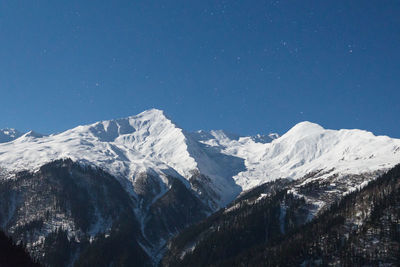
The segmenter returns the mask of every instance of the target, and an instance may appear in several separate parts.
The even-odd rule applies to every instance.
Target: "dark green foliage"
[[[4,192],[0,199],[5,201],[0,202],[0,223],[7,225],[6,230],[11,231],[13,239],[32,244],[50,226],[54,225],[54,221],[58,222],[60,218],[64,218],[68,228],[72,220],[75,236],[67,237],[67,228],[47,234],[43,244],[30,247],[30,253],[39,259],[46,266],[66,266],[72,263],[78,257],[79,253],[91,247],[88,241],[89,232],[98,221],[114,223],[123,220],[120,218],[130,218],[124,220],[131,234],[130,239],[137,240],[141,238],[139,225],[133,212],[134,205],[128,194],[120,184],[116,178],[98,168],[90,167],[84,167],[67,159],[52,162],[41,167],[39,171],[34,173],[26,172],[19,172],[14,179],[0,181],[0,192]],[[127,247],[136,258],[144,263],[148,262],[142,249],[136,244]],[[110,249],[106,246],[97,246],[97,254],[109,253]],[[14,211],[9,208],[13,206],[17,207]],[[8,229],[14,225],[20,226]],[[113,237],[118,232],[114,231]],[[104,237],[104,232],[99,235]],[[117,247],[114,242],[112,247]],[[107,251],[101,251],[102,247]],[[114,257],[119,257],[117,253]]]
[[[228,213],[219,212],[209,219],[185,231],[171,242],[169,251],[163,261],[163,265],[176,266],[297,266],[304,264],[306,266],[325,266],[329,265],[346,266],[376,266],[380,265],[399,266],[400,262],[400,164],[387,173],[370,183],[361,190],[357,190],[335,203],[311,222],[304,224],[301,210],[305,205],[283,191],[279,191],[264,200],[249,206],[245,204],[246,198],[238,203],[239,208]],[[283,204],[286,208],[286,213],[284,227],[284,233],[280,231],[278,221],[283,219],[279,216],[278,207]],[[192,243],[198,242],[193,252],[189,252],[181,259],[182,251]]]
[[[234,205],[244,200],[250,201],[253,200],[257,199],[261,194],[273,194],[287,187],[292,183],[292,181],[288,179],[277,179],[276,181],[270,182],[265,183],[254,188],[247,192],[242,193],[230,206]]]
[[[285,224],[285,217],[287,221],[285,229],[291,229],[289,222],[295,225],[304,223],[306,214],[301,208],[305,201],[294,198],[286,193],[285,185],[287,185],[288,181],[279,180],[275,183],[270,183],[257,188],[255,193],[250,192],[240,198],[242,199],[234,203],[228,212],[221,211],[215,214],[198,224],[185,230],[176,238],[171,242],[169,251],[163,261],[164,265],[175,266],[206,266],[217,263],[224,259],[233,257],[245,250],[260,244],[265,244],[282,236],[282,228],[281,223]],[[202,240],[196,245],[196,249],[192,253],[188,252],[186,257],[181,260],[181,252],[189,247],[198,240]],[[282,203],[284,203],[286,212],[286,216],[281,216],[282,208]],[[262,192],[271,196],[257,200]]]
[[[14,236],[18,236],[22,235],[26,236],[28,233],[31,234],[36,230],[41,230],[43,225],[43,219],[35,219],[26,224],[20,226],[15,229],[13,234]]]
[[[72,248],[73,244],[69,241],[67,236],[67,232],[61,229],[60,229],[55,232],[48,235],[45,240],[44,245],[45,255],[43,261],[46,265],[53,266],[64,266],[68,264],[72,252]]]
[[[102,267],[111,266],[151,266],[149,259],[137,242],[137,229],[132,224],[132,220],[135,220],[127,213],[126,216],[122,217],[114,223],[109,236],[99,235],[90,245],[88,244],[86,249],[81,253],[79,258],[75,263],[75,267],[81,267],[85,266],[89,267],[94,266]]]
[[[9,267],[15,266],[16,267],[22,266],[31,267],[39,267],[40,264],[32,260],[26,250],[22,244],[16,246],[13,242],[12,239],[6,236],[3,231],[0,231],[0,266]]]
[[[169,238],[172,234],[176,234],[184,228],[205,218],[210,209],[203,204],[191,191],[191,190],[184,185],[183,182],[175,178],[170,177],[171,187],[165,194],[151,205],[149,209],[149,215],[147,219],[146,232],[146,237],[150,240],[157,241],[156,237],[163,236]]]
[[[386,174],[371,183],[363,189],[348,195],[341,201],[331,206],[332,207],[310,223],[300,228],[290,235],[286,236],[280,241],[265,247],[254,249],[224,263],[225,266],[236,266],[244,264],[255,265],[259,264],[273,266],[291,266],[303,263],[310,265],[327,265],[335,263],[344,266],[354,266],[369,265],[373,266],[384,264],[395,266],[399,263],[399,252],[400,244],[398,240],[400,220],[400,166],[397,166]],[[364,222],[359,228],[356,223],[361,216]],[[368,211],[372,206],[372,210],[369,215]]]
[[[68,159],[64,160],[59,160],[45,165],[40,168],[41,175],[49,184],[49,189],[52,190],[52,194],[56,199],[56,204],[58,208],[64,212],[70,211],[73,219],[77,225],[83,232],[87,231],[90,226],[94,221],[95,217],[94,215],[95,207],[98,208],[101,214],[112,218],[116,218],[123,208],[121,206],[126,204],[128,209],[132,204],[129,198],[124,190],[115,178],[102,170],[97,168],[88,167],[84,168]],[[108,201],[111,196],[113,201]]]
[[[131,213],[127,212],[124,217],[121,217],[113,226],[109,236],[99,235],[81,254],[75,266],[146,266],[152,264],[137,242],[139,235],[138,228],[131,223],[135,219]],[[190,190],[180,180],[170,177],[171,187],[165,194],[150,206],[149,211],[146,238],[156,240],[156,237],[165,235],[168,237],[171,233],[176,233],[187,225],[198,221],[206,216],[205,212],[207,209],[201,201],[192,194]]]

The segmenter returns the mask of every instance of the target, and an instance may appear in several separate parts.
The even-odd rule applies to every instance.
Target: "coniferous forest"
[[[202,221],[187,228],[172,239],[164,249],[164,258],[159,262],[160,266],[323,266],[331,265],[342,266],[399,266],[400,259],[400,164],[360,189],[356,189],[317,214],[310,214],[310,204],[303,198],[294,195],[291,190],[294,181],[282,179],[267,183],[243,194],[228,207],[217,212]],[[119,266],[148,266],[153,265],[134,241],[130,240],[129,236],[135,235],[136,228],[131,226],[134,218],[129,217],[131,213],[126,213],[112,227],[109,237],[99,236],[90,243],[78,245],[84,250],[74,262],[74,266],[108,266],[112,264]],[[43,262],[50,266],[62,266],[67,264],[71,255],[77,248],[77,243],[69,239],[66,231],[61,228],[47,237],[44,244],[45,257]],[[39,263],[31,259],[23,244],[15,245],[10,237],[0,232],[0,266],[39,266]],[[42,226],[41,221],[34,221],[24,229],[17,229],[22,234]]]
[[[280,190],[275,183],[276,190],[268,192],[270,196],[249,204],[242,200],[234,205],[233,211],[222,211],[199,224],[188,229],[181,234],[169,244],[169,249],[163,261],[163,265],[170,266],[323,266],[331,265],[340,266],[376,266],[380,265],[391,266],[399,266],[400,262],[400,164],[360,190],[356,190],[346,196],[318,215],[315,219],[308,221],[304,201],[294,198],[284,187]],[[272,186],[265,185],[264,189]]]
[[[13,242],[11,238],[6,235],[3,231],[0,231],[0,266],[2,267],[13,266],[17,267],[21,266],[34,267],[39,267],[40,265],[38,262],[32,259],[26,250],[23,244],[19,244],[17,245]]]

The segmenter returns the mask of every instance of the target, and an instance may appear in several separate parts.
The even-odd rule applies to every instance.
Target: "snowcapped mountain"
[[[211,178],[212,188],[217,194],[215,201],[218,206],[224,205],[230,201],[240,192],[240,188],[233,183],[231,162],[243,168],[242,159],[237,159],[210,149],[205,149],[203,145],[198,142],[168,119],[161,110],[152,109],[128,118],[100,122],[89,125],[77,127],[59,134],[44,136],[30,132],[11,142],[0,144],[0,167],[3,171],[10,174],[22,170],[36,170],[45,164],[58,159],[69,158],[82,164],[101,167],[118,178],[135,197],[134,178],[141,173],[153,173],[161,178],[161,183],[167,183],[167,175],[184,178],[185,183],[197,171]],[[236,166],[232,172],[239,172]]]
[[[176,176],[189,180],[196,171],[208,177],[217,196],[214,200],[219,206],[225,205],[234,199],[241,191],[250,189],[263,183],[279,178],[299,179],[309,173],[324,170],[333,170],[329,173],[356,174],[390,168],[400,162],[400,140],[382,136],[374,136],[372,133],[360,130],[327,130],[316,124],[308,122],[299,123],[281,137],[275,134],[245,137],[227,133],[223,131],[200,131],[189,134],[174,124],[161,110],[151,109],[137,115],[122,119],[98,122],[90,125],[80,126],[64,132],[47,136],[30,132],[10,142],[0,144],[0,167],[5,171],[11,173],[21,170],[34,170],[47,163],[60,158],[69,158],[77,162],[101,167],[119,178],[134,195],[134,177],[141,173],[147,172],[154,173],[163,177],[167,175]],[[17,131],[2,131],[12,137],[20,135]]]
[[[227,155],[244,160],[245,169],[232,176],[235,182],[241,188],[242,192],[247,192],[267,182],[282,178],[286,178],[297,181],[291,191],[299,197],[304,198],[310,205],[310,218],[342,196],[365,185],[370,181],[376,178],[385,171],[400,163],[400,139],[395,139],[384,136],[375,136],[370,132],[359,130],[328,130],[316,124],[309,122],[300,122],[281,137],[274,139],[269,143],[256,142],[250,137],[230,138],[222,132],[212,131],[209,137],[203,138],[200,142]],[[309,194],[305,188],[314,188]],[[316,190],[316,185],[321,185]]]
[[[240,173],[234,177],[235,181],[245,190],[249,189],[262,183],[280,178],[287,178],[298,179],[310,173],[323,170],[331,170],[330,175],[335,173],[348,174],[357,174],[390,168],[400,162],[400,140],[390,138],[386,136],[375,136],[370,132],[359,130],[327,130],[316,124],[308,122],[303,122],[296,125],[284,135],[266,144],[252,143],[245,138],[226,144],[223,151],[228,154],[237,156],[245,159],[246,171]]]
[[[19,137],[22,136],[22,133],[12,128],[7,128],[3,129],[0,129],[0,143],[10,142],[10,141],[14,140]]]
[[[6,143],[0,148],[3,153],[0,159],[3,165],[11,170],[36,169],[46,163],[59,158],[70,158],[75,161],[92,164],[97,166],[104,167],[113,174],[128,177],[132,174],[150,169],[165,170],[173,168],[185,176],[185,170],[195,167],[195,162],[188,155],[182,130],[178,128],[158,110],[150,110],[135,116],[117,120],[99,122],[91,125],[79,126],[59,134],[44,136],[30,132],[11,142]]]
[[[135,224],[132,229],[136,234],[137,248],[139,254],[144,252],[157,262],[168,239],[189,225],[199,221],[220,208],[226,206],[241,194],[268,182],[284,177],[294,181],[291,193],[300,196],[310,203],[310,213],[314,214],[327,204],[359,187],[400,162],[400,140],[377,135],[361,130],[327,130],[316,124],[308,122],[299,123],[281,137],[277,134],[246,136],[231,134],[221,130],[188,132],[180,128],[160,110],[152,109],[127,118],[99,122],[74,128],[61,133],[45,136],[32,131],[25,134],[12,130],[1,130],[0,135],[0,191],[4,189],[3,200],[0,204],[0,222],[7,231],[28,244],[31,250],[40,255],[45,251],[46,238],[56,233],[61,225],[68,233],[69,240],[75,240],[75,253],[84,248],[79,245],[87,237],[91,240],[100,233],[108,235],[114,225],[127,216],[134,218]],[[116,178],[126,195],[113,201],[114,195],[101,189],[110,183],[108,176]],[[80,195],[88,204],[86,218],[80,213],[72,192],[79,189]],[[30,239],[23,239],[21,227],[33,228]],[[64,179],[72,182],[76,188],[68,187],[70,195],[65,195],[62,187],[69,185]],[[120,211],[110,216],[106,211],[112,209],[112,204]],[[113,184],[111,192],[121,192],[117,185]],[[110,200],[108,206],[101,201],[102,197]],[[309,187],[315,188],[312,195],[306,192]],[[125,205],[131,207],[131,211],[124,210]],[[58,173],[62,173],[62,177],[52,177]],[[34,190],[45,190],[46,195]],[[47,207],[41,211],[35,206]],[[97,167],[106,172],[98,173]],[[55,202],[49,199],[60,199]]]

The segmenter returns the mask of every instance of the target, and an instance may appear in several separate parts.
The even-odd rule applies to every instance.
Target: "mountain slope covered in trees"
[[[279,189],[271,193],[260,189],[255,195],[265,194],[261,200],[251,203],[247,197],[229,209],[219,213],[203,222],[184,231],[169,244],[170,249],[163,261],[164,266],[322,266],[330,265],[349,266],[376,266],[380,265],[391,266],[399,266],[400,259],[400,164],[361,189],[355,190],[323,211],[311,221],[304,221],[302,210],[304,203],[301,199],[291,198],[286,188]],[[270,189],[270,184],[265,186]]]
[[[40,264],[32,259],[26,249],[22,244],[16,245],[11,238],[6,235],[3,231],[0,231],[0,266],[9,267],[16,267],[20,266],[33,267],[40,267]]]
[[[36,172],[18,172],[13,179],[0,179],[0,224],[13,238],[26,244],[29,252],[44,264],[50,266],[67,266],[73,264],[84,266],[105,266],[112,264],[119,266],[146,266],[154,264],[151,255],[156,255],[158,246],[151,245],[159,240],[166,240],[187,226],[206,217],[211,212],[181,180],[168,176],[170,187],[166,193],[147,205],[134,199],[121,185],[116,178],[100,169],[81,165],[69,159],[53,161],[43,166]],[[154,184],[150,184],[150,189],[155,191]],[[146,220],[142,224],[139,220]],[[138,214],[143,215],[138,219]]]

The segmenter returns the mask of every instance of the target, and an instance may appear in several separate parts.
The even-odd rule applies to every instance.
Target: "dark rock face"
[[[161,237],[166,241],[171,237],[179,232],[187,226],[203,219],[212,211],[206,206],[194,195],[192,191],[185,186],[181,181],[172,178],[171,188],[161,197],[154,202],[150,207],[146,222],[145,234],[146,238],[152,242],[159,242],[158,238]]]
[[[149,252],[154,258],[156,262],[164,251],[166,242],[186,227],[203,219],[212,212],[208,205],[208,198],[205,198],[190,188],[189,184],[181,178],[168,176],[163,178],[168,180],[168,186],[161,182],[159,177],[154,174],[148,173],[141,173],[134,178],[134,190],[138,197],[138,211],[141,222],[142,233],[148,247]]]
[[[193,171],[192,175],[189,180],[190,183],[192,188],[196,191],[203,201],[205,204],[206,202],[209,207],[213,207],[213,209],[217,209],[218,205],[215,200],[220,200],[217,193],[215,191],[212,186],[212,182],[211,182],[209,177],[203,175],[198,171]]]
[[[139,205],[139,209],[147,211],[149,206],[150,206],[155,198],[167,190],[169,190],[165,186],[156,176],[146,172],[143,172],[138,174],[135,178],[134,183],[134,190],[140,200]]]

